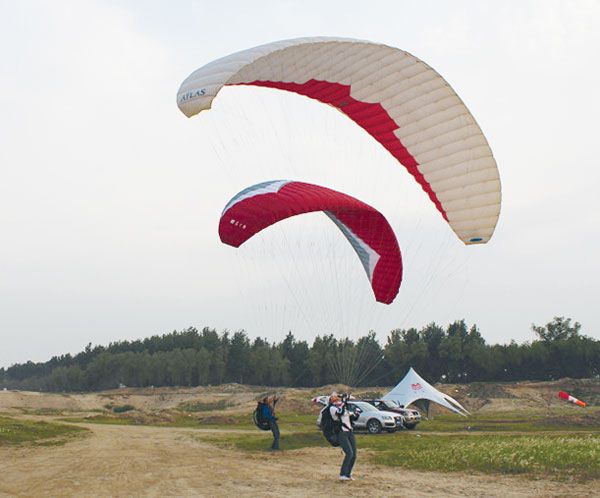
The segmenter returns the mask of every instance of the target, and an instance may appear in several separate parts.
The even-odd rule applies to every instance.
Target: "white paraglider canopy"
[[[296,93],[335,107],[359,125],[394,156],[418,182],[461,241],[467,244],[484,244],[492,237],[500,213],[501,189],[498,168],[486,138],[470,111],[444,78],[420,59],[400,49],[367,41],[339,38],[318,37],[277,41],[232,54],[211,62],[194,71],[183,81],[177,95],[177,105],[187,118],[210,109],[213,101],[224,86],[251,85]]]
[[[430,402],[434,402],[454,412],[464,416],[471,415],[468,411],[454,399],[438,390],[426,381],[411,367],[403,379],[389,392],[382,398],[385,400],[393,401],[405,407],[411,404],[416,406],[428,416]]]

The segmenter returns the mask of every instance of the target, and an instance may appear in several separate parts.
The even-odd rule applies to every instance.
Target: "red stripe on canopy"
[[[222,242],[237,248],[260,231],[284,219],[301,214],[318,211],[327,211],[347,227],[350,231],[379,256],[372,273],[371,285],[377,301],[388,304],[392,302],[398,293],[402,277],[402,260],[396,236],[386,219],[379,211],[351,196],[320,186],[299,182],[288,182],[276,192],[260,193],[245,198],[235,203],[222,214],[219,225],[219,235]]]
[[[435,193],[418,168],[418,163],[393,132],[400,127],[379,103],[368,103],[357,100],[350,96],[351,86],[312,79],[302,84],[290,82],[257,80],[252,82],[238,84],[266,87],[289,91],[312,98],[335,107],[346,115],[364,129],[388,150],[414,177],[436,206],[446,221],[448,221],[447,215]]]

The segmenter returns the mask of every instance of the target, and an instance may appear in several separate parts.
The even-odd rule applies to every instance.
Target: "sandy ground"
[[[85,437],[73,440],[61,446],[40,446],[0,447],[0,496],[42,497],[79,496],[89,497],[130,496],[304,496],[503,497],[509,497],[600,496],[600,482],[572,483],[522,477],[434,473],[375,466],[367,463],[360,450],[353,483],[339,483],[337,477],[342,459],[341,450],[325,447],[273,453],[250,454],[211,446],[201,440],[200,434],[217,431],[145,426],[110,426],[86,424],[89,432]],[[254,398],[269,389],[229,384],[214,387],[124,389],[82,394],[57,394],[14,391],[0,391],[0,412],[23,418],[50,419],[69,414],[93,415],[106,404],[132,404],[141,413],[162,415],[182,403],[226,401],[230,406],[220,414],[249,413],[255,405]],[[511,411],[555,406],[567,411],[578,410],[555,399],[556,383],[522,383],[511,385],[475,384],[463,386],[445,386],[446,390],[458,398],[474,411]],[[309,400],[316,392],[306,389],[283,389],[283,404],[291,412],[311,413]],[[600,385],[596,380],[589,392],[598,392]]]
[[[418,472],[368,465],[359,459],[355,468],[355,482],[341,483],[336,479],[342,457],[338,449],[320,448],[249,455],[226,449],[218,449],[199,440],[197,431],[187,429],[126,426],[85,425],[90,429],[89,435],[61,446],[0,448],[0,496],[38,497],[43,496],[211,496],[370,496],[503,497],[600,496],[600,481],[578,484],[512,477]]]

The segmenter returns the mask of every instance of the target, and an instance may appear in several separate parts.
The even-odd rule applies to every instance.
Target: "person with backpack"
[[[273,443],[271,447],[272,450],[279,450],[279,442],[280,434],[275,413],[275,406],[279,399],[275,396],[271,397],[267,397],[263,398],[262,403],[260,407],[261,412],[260,414],[262,419],[268,423],[268,426],[271,431],[273,435]]]
[[[339,445],[346,454],[341,467],[339,480],[344,481],[353,480],[352,474],[352,470],[356,460],[357,453],[355,436],[352,427],[352,423],[356,416],[354,413],[350,413],[347,407],[347,395],[339,396],[337,392],[333,392],[330,397],[328,408],[329,414],[337,427],[337,437]]]
[[[256,407],[253,413],[253,420],[257,428],[264,431],[270,431],[270,427],[269,420],[264,417],[263,412],[263,407],[265,398],[261,398],[258,402]]]

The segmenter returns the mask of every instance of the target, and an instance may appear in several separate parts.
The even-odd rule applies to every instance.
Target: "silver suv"
[[[373,405],[380,410],[385,411],[390,411],[402,415],[404,428],[411,430],[415,428],[417,424],[421,421],[421,415],[418,410],[405,408],[394,401],[378,399],[365,399],[366,402]]]
[[[391,433],[403,427],[403,419],[402,415],[396,413],[378,410],[375,406],[363,401],[351,401],[347,403],[348,410],[358,415],[358,418],[353,425],[355,429],[363,429],[372,434],[376,434],[380,433],[384,430]],[[317,419],[317,426],[320,427],[321,417],[321,412]]]

